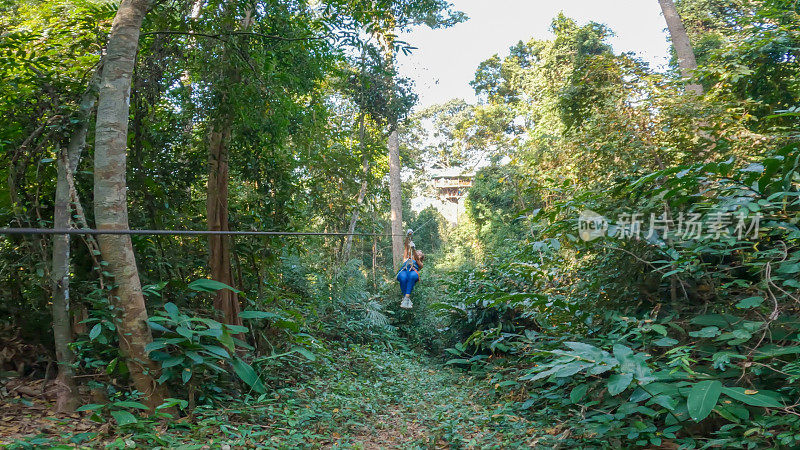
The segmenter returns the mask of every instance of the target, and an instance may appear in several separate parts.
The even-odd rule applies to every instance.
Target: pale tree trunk
[[[56,409],[61,412],[70,412],[75,410],[79,401],[73,366],[76,357],[68,345],[72,342],[72,334],[69,291],[70,235],[54,235],[52,239],[53,250],[51,272],[53,291],[52,305],[54,344],[58,365]],[[66,229],[70,227],[71,197],[69,177],[77,169],[86,140],[89,127],[89,117],[96,104],[100,67],[82,97],[76,119],[80,122],[78,128],[73,132],[66,152],[60,150],[57,165],[57,183],[55,197],[53,228]]]
[[[678,64],[681,74],[685,78],[690,78],[693,72],[697,67],[696,59],[690,39],[680,16],[674,4],[673,0],[658,0],[667,24],[671,40],[675,49],[678,60]],[[696,125],[698,135],[710,143],[707,147],[699,150],[696,155],[698,159],[708,162],[714,159],[713,151],[716,147],[716,138],[703,128],[708,127],[708,122],[704,120],[699,120]],[[704,91],[702,85],[694,83],[690,83],[685,86],[685,91],[702,97]]]
[[[402,202],[401,169],[399,154],[398,120],[397,113],[392,111],[388,120],[390,133],[388,138],[389,168],[390,214],[392,240],[392,252],[394,269],[398,270],[402,262],[404,248],[402,214]],[[393,72],[394,62],[394,44],[392,35],[385,35],[384,47],[389,73]],[[394,98],[394,90],[391,91],[390,98]]]
[[[692,72],[697,68],[697,64],[694,52],[688,35],[673,0],[658,0],[667,24],[671,40],[677,56],[679,68],[683,77],[688,78],[692,76]],[[703,94],[703,87],[698,84],[688,84],[685,90],[701,95]]]
[[[401,170],[399,156],[399,148],[398,135],[396,123],[392,123],[388,142],[389,156],[389,164],[391,220],[392,244],[392,250],[394,269],[399,268],[402,263],[403,247],[402,210],[401,187]]]
[[[78,405],[77,386],[74,377],[74,370],[75,356],[69,346],[72,339],[69,298],[69,279],[70,243],[69,235],[54,235],[52,239],[53,250],[51,274],[51,280],[53,288],[52,306],[54,345],[58,365],[56,409],[60,412],[73,412]],[[67,157],[62,150],[58,160],[57,179],[53,227],[58,229],[67,228],[70,222],[69,189],[66,182],[66,174]]]
[[[133,71],[141,25],[149,5],[149,0],[121,0],[109,34],[98,99],[95,144],[94,179],[94,204],[96,225],[99,230],[123,230],[129,228],[127,207],[126,158],[130,95]],[[162,403],[166,392],[165,387],[156,383],[159,367],[148,357],[145,346],[153,341],[130,235],[99,235],[98,239],[103,258],[108,264],[108,271],[113,275],[115,284],[114,294],[117,311],[116,325],[120,341],[120,349],[126,360],[134,386],[142,394],[147,405],[154,408]]]

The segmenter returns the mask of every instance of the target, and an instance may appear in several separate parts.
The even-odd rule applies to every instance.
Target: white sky
[[[479,63],[497,53],[507,56],[508,48],[520,40],[526,41],[532,38],[547,39],[553,37],[549,30],[551,20],[561,11],[581,24],[591,20],[608,25],[617,34],[610,41],[616,52],[633,52],[650,63],[654,69],[662,69],[668,60],[669,46],[665,30],[666,26],[657,0],[451,0],[457,9],[466,13],[470,19],[449,29],[432,30],[421,27],[399,37],[417,48],[410,56],[398,55],[400,74],[414,80],[419,98],[418,109],[459,97],[471,102],[475,101],[474,93],[469,84]]]

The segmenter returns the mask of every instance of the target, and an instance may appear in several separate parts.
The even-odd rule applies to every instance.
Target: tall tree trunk
[[[223,120],[222,125],[211,132],[209,142],[209,172],[207,188],[207,213],[208,229],[214,231],[229,231],[228,214],[228,199],[229,167],[228,162],[231,125],[230,120]],[[209,263],[212,279],[234,287],[234,282],[231,265],[231,241],[229,236],[219,235],[210,235],[209,240]],[[240,307],[237,294],[227,288],[217,291],[214,301],[214,309],[225,324],[242,325],[239,317]]]
[[[207,190],[207,215],[208,229],[214,231],[228,231],[229,146],[233,121],[231,114],[232,104],[226,91],[222,96],[218,110],[221,114],[213,123],[209,138],[209,168]],[[233,287],[235,285],[231,264],[231,236],[211,235],[209,239],[209,265],[212,279],[219,281]],[[237,293],[227,289],[216,291],[214,302],[215,311],[222,322],[231,325],[243,325],[239,314],[241,309]],[[235,67],[227,65],[231,62],[223,54],[222,72],[228,86],[237,84],[241,79],[241,75]],[[252,12],[248,11],[240,23],[241,30],[245,30],[250,26],[252,19]]]
[[[115,16],[109,36],[98,98],[95,145],[94,178],[94,204],[96,225],[99,230],[121,230],[129,228],[126,189],[126,156],[131,82],[141,25],[149,5],[149,0],[122,0]],[[99,235],[98,239],[103,257],[115,283],[114,293],[117,312],[116,324],[120,342],[120,349],[126,360],[134,386],[144,397],[146,404],[152,408],[161,404],[166,392],[166,388],[156,382],[159,367],[148,357],[145,346],[153,341],[130,235]]]
[[[69,298],[69,283],[70,239],[69,235],[54,235],[52,239],[53,250],[51,273],[51,280],[53,288],[52,305],[54,345],[58,365],[56,409],[60,412],[73,412],[78,405],[77,386],[74,377],[74,370],[75,356],[69,346],[72,339]],[[57,180],[53,227],[59,229],[68,228],[70,220],[69,191],[66,180],[66,166],[69,162],[65,152],[61,151],[58,159]],[[85,127],[81,125],[85,136]]]
[[[394,269],[398,270],[402,262],[404,247],[402,213],[401,167],[399,158],[398,115],[397,111],[391,111],[388,119],[390,132],[388,140],[389,164],[390,216],[392,240],[392,252]],[[389,74],[394,73],[394,38],[392,34],[383,35],[384,40],[383,45]],[[394,103],[394,88],[389,94],[390,104]],[[394,84],[393,75],[389,75],[390,79],[390,85]]]
[[[658,0],[667,24],[673,46],[675,49],[678,60],[678,65],[683,77],[688,78],[692,76],[692,72],[697,68],[696,58],[688,35],[673,0]],[[699,95],[703,95],[703,87],[698,84],[688,84],[685,90],[693,92]]]
[[[399,147],[397,127],[396,123],[393,122],[388,142],[390,174],[390,195],[391,217],[392,245],[393,264],[395,269],[399,268],[402,263],[403,249],[403,240],[401,182],[401,170],[399,156]]]
[[[59,412],[72,412],[78,405],[77,385],[74,378],[74,370],[75,356],[69,346],[72,340],[69,294],[70,235],[54,235],[52,239],[53,250],[51,272],[52,289],[53,293],[52,304],[54,343],[58,366],[56,407]],[[70,227],[71,209],[70,205],[71,193],[68,178],[77,168],[84,148],[89,127],[89,117],[96,103],[100,69],[99,68],[82,97],[77,116],[79,125],[72,135],[66,151],[60,151],[57,163],[57,182],[54,209],[54,229],[65,229]]]

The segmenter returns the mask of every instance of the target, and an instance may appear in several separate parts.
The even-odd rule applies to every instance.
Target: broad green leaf
[[[151,360],[159,362],[161,362],[165,361],[171,357],[168,353],[156,350],[150,352],[149,356]]]
[[[619,360],[628,356],[633,355],[633,350],[626,346],[622,344],[614,344],[613,349],[614,356]]]
[[[757,163],[752,163],[747,166],[747,167],[740,169],[741,172],[754,172],[759,173],[764,171],[764,167],[763,164]]]
[[[676,340],[668,337],[663,337],[659,339],[654,341],[653,340],[653,344],[657,346],[664,347],[668,347],[676,345],[679,341]]]
[[[205,279],[198,279],[188,284],[188,288],[200,292],[215,292],[222,289],[227,289],[232,291],[236,293],[240,293],[242,292],[224,283],[215,280]]]
[[[589,383],[583,383],[573,388],[570,394],[570,399],[573,404],[577,403],[584,398],[589,387]]]
[[[750,297],[740,300],[735,306],[740,309],[752,308],[759,306],[766,300],[762,297],[754,296],[755,297]]]
[[[588,362],[579,361],[575,361],[570,363],[558,366],[554,376],[562,378],[565,377],[569,377],[585,369],[593,366],[593,364]]]
[[[111,414],[117,422],[119,426],[123,426],[137,423],[138,421],[134,415],[127,411],[117,410],[119,411],[111,411]]]
[[[187,339],[191,340],[193,335],[195,334],[195,331],[183,325],[181,325],[176,328],[175,332],[180,335],[186,338]]]
[[[658,324],[654,324],[650,326],[652,330],[662,335],[662,336],[666,336],[667,334],[667,328],[662,325]]]
[[[163,403],[156,408],[157,410],[166,409],[173,408],[171,407],[177,406],[181,409],[185,409],[188,405],[188,401],[182,399],[166,398]]]
[[[156,319],[160,319],[158,318],[165,319],[162,317],[154,316],[150,318],[149,323],[151,329],[157,331],[166,333],[171,331],[167,328],[161,325],[156,322]]]
[[[697,331],[689,332],[689,336],[693,337],[704,338],[709,338],[718,336],[721,332],[717,326],[709,326]]]
[[[178,356],[173,356],[162,362],[162,368],[167,368],[175,366],[182,364],[185,358],[181,355],[176,355]]]
[[[748,390],[738,387],[723,387],[721,392],[729,397],[751,406],[774,408],[782,407],[783,405],[779,402],[780,396],[777,392],[762,390]]]
[[[165,312],[166,311],[173,320],[177,320],[179,313],[178,307],[173,303],[169,302],[164,305]]]
[[[730,326],[742,320],[738,317],[727,314],[708,314],[695,317],[689,321],[693,324],[707,327],[710,326],[715,326],[719,328],[731,327]]]
[[[292,350],[300,354],[310,361],[315,361],[316,359],[316,355],[310,351],[305,348],[297,346],[292,349]]]
[[[658,412],[648,407],[644,406],[637,406],[636,408],[636,412],[643,414],[650,417],[654,417],[658,415]]]
[[[729,400],[723,400],[721,405],[715,410],[724,418],[734,423],[738,423],[742,420],[749,420],[750,416],[749,410],[743,406],[734,404]]]
[[[90,340],[93,340],[99,336],[102,331],[102,326],[99,322],[98,324],[94,325],[90,331],[89,336]]]
[[[470,361],[466,359],[450,359],[452,360],[448,360],[445,364],[449,365],[460,364],[470,364]]]
[[[237,325],[224,325],[232,334],[236,334],[245,333],[249,331],[250,330],[246,327]]]
[[[240,319],[278,319],[282,317],[274,313],[262,311],[252,310],[242,311],[239,315]]]
[[[613,345],[614,356],[619,363],[619,372],[624,373],[630,373],[634,375],[637,380],[643,383],[648,383],[653,381],[651,369],[647,365],[647,360],[651,357],[643,352],[636,353],[627,346],[620,344]]]
[[[118,363],[119,363],[119,358],[114,358],[108,365],[105,370],[107,374],[112,374],[116,368]]]
[[[609,394],[613,396],[617,395],[624,391],[629,386],[633,379],[633,373],[622,373],[620,374],[613,374],[609,379],[607,386]]]
[[[225,329],[222,334],[218,337],[219,342],[223,345],[232,353],[235,351],[235,346],[233,338]]]
[[[148,353],[154,350],[157,350],[165,347],[167,344],[165,341],[161,340],[154,340],[156,341],[150,343],[145,346],[145,352]]]
[[[230,354],[224,348],[217,346],[207,345],[203,347],[203,351],[214,355],[224,359],[230,358]]]
[[[772,344],[759,348],[756,352],[756,355],[754,359],[759,360],[779,356],[791,354],[796,354],[800,353],[800,346],[794,346],[784,347]]]
[[[520,376],[520,380],[526,380],[535,381],[541,379],[546,378],[554,374],[559,368],[551,368],[541,372],[535,373],[537,372],[530,373],[521,377]]]
[[[185,354],[188,357],[193,361],[198,364],[203,363],[204,359],[204,358],[194,351],[186,351]]]
[[[752,338],[752,334],[744,329],[737,329],[733,331],[728,333],[724,333],[715,340],[719,341],[724,340],[728,341],[728,345],[737,345],[747,341]]]
[[[211,363],[207,361],[203,363],[203,366],[208,368],[216,372],[223,373],[227,373],[227,371],[223,368],[216,364]]]
[[[145,405],[139,402],[131,401],[117,401],[112,404],[117,407],[132,408],[144,410],[149,410],[149,408]]]
[[[88,404],[80,407],[76,409],[77,412],[88,411],[100,409],[104,407],[106,405],[100,404]]]
[[[266,389],[255,370],[248,364],[239,358],[234,358],[232,361],[232,365],[236,374],[247,384],[254,390],[259,393],[265,393]]]
[[[595,362],[599,362],[605,359],[610,354],[592,345],[580,342],[566,342],[565,345],[574,350],[573,354],[585,360]]]
[[[676,408],[673,398],[667,395],[662,394],[654,397],[647,402],[648,405],[655,404],[663,407],[671,411]]]
[[[800,263],[785,263],[780,265],[776,272],[784,274],[795,274],[800,272]]]
[[[627,401],[637,403],[643,400],[651,398],[651,394],[639,387],[637,387],[633,392]]]
[[[694,421],[699,422],[706,418],[716,405],[723,388],[722,383],[717,380],[706,380],[696,383],[690,390],[687,400],[687,408],[690,416]]]
[[[216,338],[220,338],[223,334],[226,331],[221,328],[209,328],[211,329],[197,331],[196,334],[204,336],[208,336]]]

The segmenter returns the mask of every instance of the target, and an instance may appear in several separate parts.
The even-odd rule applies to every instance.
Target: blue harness
[[[418,272],[419,268],[418,263],[415,261],[409,258],[404,263],[400,270],[401,271],[412,271]]]

